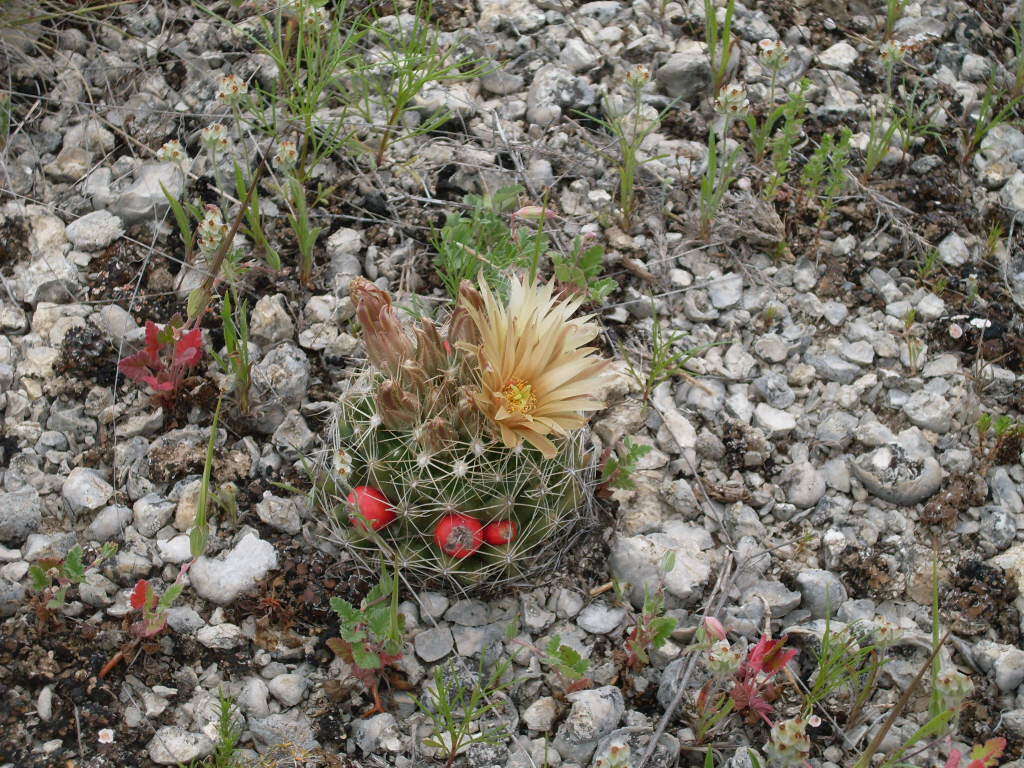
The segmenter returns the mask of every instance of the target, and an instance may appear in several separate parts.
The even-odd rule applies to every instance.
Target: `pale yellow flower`
[[[479,345],[471,345],[479,363],[480,386],[471,393],[475,404],[494,425],[504,445],[515,448],[526,440],[549,459],[558,451],[548,435],[562,436],[586,423],[584,413],[601,409],[605,405],[594,396],[609,361],[597,356],[597,348],[583,346],[598,336],[599,328],[586,317],[572,318],[580,303],[576,299],[562,300],[554,296],[552,284],[541,286],[512,278],[508,301],[503,304],[482,282],[477,302],[467,296],[472,290],[464,283],[462,307],[468,312],[479,334]]]

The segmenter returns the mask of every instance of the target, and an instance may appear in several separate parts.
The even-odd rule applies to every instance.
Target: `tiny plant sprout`
[[[363,530],[367,530],[367,524],[375,531],[379,530],[394,520],[396,516],[393,506],[381,492],[375,488],[368,486],[357,486],[348,496],[348,501],[357,511],[350,516],[350,520],[353,526]]]
[[[474,517],[459,513],[446,515],[437,525],[434,536],[437,546],[448,555],[457,559],[463,559],[473,554],[479,550],[484,540],[482,523]]]
[[[515,540],[518,534],[518,526],[515,521],[509,520],[497,520],[486,525],[483,530],[483,537],[485,542],[493,546],[500,546],[508,544]]]

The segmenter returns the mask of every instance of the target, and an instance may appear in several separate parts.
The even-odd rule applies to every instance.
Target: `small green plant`
[[[701,181],[698,211],[700,236],[705,240],[709,240],[714,222],[726,194],[735,179],[735,167],[741,152],[741,148],[729,149],[728,140],[733,121],[745,114],[749,104],[744,90],[740,85],[733,83],[724,88],[715,103],[716,110],[722,115],[722,124],[719,130],[712,128],[709,134],[707,159],[704,176]]]
[[[818,199],[819,211],[817,223],[819,229],[827,220],[839,196],[848,184],[847,167],[849,163],[851,132],[847,127],[840,132],[838,140],[833,140],[832,134],[824,134],[819,145],[808,160],[801,173],[801,186],[807,198]]]
[[[705,41],[711,68],[711,97],[717,97],[720,90],[727,80],[730,66],[730,62],[735,41],[732,34],[732,23],[734,12],[735,0],[727,0],[722,23],[719,25],[716,6],[713,0],[704,0],[705,30]]]
[[[665,600],[662,588],[650,593],[645,586],[643,603],[640,614],[634,617],[634,623],[625,641],[626,651],[626,667],[635,671],[650,663],[650,652],[661,647],[670,637],[677,625],[677,619],[665,615]],[[665,570],[670,571],[674,567],[673,563]]]
[[[184,589],[184,583],[178,580],[166,589],[163,595],[158,596],[148,580],[141,579],[136,584],[131,594],[130,604],[133,609],[142,612],[142,618],[131,626],[132,632],[141,639],[149,639],[161,633],[167,625],[167,613]]]
[[[418,125],[402,134],[400,130],[405,115],[417,97],[430,85],[474,79],[486,73],[488,68],[475,58],[454,54],[459,45],[445,47],[441,42],[440,34],[427,20],[431,14],[429,2],[417,0],[413,13],[414,21],[408,29],[399,23],[393,30],[378,22],[371,25],[368,33],[378,41],[382,59],[370,70],[364,70],[357,80],[363,113],[372,120],[377,108],[386,114],[374,157],[377,166],[382,165],[389,146],[398,138],[429,133],[448,121],[451,115],[443,110],[425,117]]]
[[[241,761],[237,754],[237,748],[243,732],[240,722],[240,715],[233,699],[220,692],[218,699],[217,737],[212,754],[200,760],[194,760],[189,764],[189,768],[246,768],[246,764]]]
[[[232,302],[233,291],[229,290],[222,298],[221,321],[225,344],[225,352],[224,357],[211,350],[211,355],[225,374],[230,374],[233,378],[234,390],[239,410],[243,414],[248,414],[251,406],[250,396],[252,363],[249,353],[249,308],[247,300]]]
[[[806,92],[811,82],[805,78],[801,83],[799,89],[793,92],[784,104],[776,105],[769,101],[769,111],[760,121],[754,112],[746,113],[744,120],[747,126],[753,151],[753,162],[760,162],[764,159],[769,149],[774,147],[773,139],[777,139],[776,128],[781,124],[784,131],[792,122],[797,122],[795,135],[788,136],[790,152],[799,137],[803,114],[806,110]]]
[[[618,147],[619,179],[619,204],[622,226],[628,233],[632,228],[637,204],[636,197],[636,176],[644,164],[656,159],[652,157],[642,158],[640,154],[641,146],[648,136],[658,129],[665,114],[674,107],[674,102],[658,113],[643,103],[642,94],[649,80],[649,72],[642,66],[633,69],[625,80],[631,95],[628,101],[606,98],[602,104],[607,119],[592,118],[613,136]]]
[[[899,117],[894,113],[890,114],[888,121],[883,120],[873,113],[870,120],[867,144],[864,153],[864,166],[861,176],[861,181],[866,181],[875,171],[891,151],[893,138],[899,128]]]
[[[1014,79],[1011,93],[1014,97],[1024,95],[1024,5],[1018,9],[1018,17],[1011,30],[1014,55],[1014,62],[1013,69]]]
[[[249,184],[239,164],[235,162],[235,187],[238,200],[250,200],[245,209],[245,217],[246,225],[242,230],[243,234],[251,240],[256,249],[262,256],[268,267],[274,271],[279,271],[282,267],[280,256],[268,241],[263,225],[258,188],[253,188],[252,193],[249,192]]]
[[[552,668],[561,676],[564,681],[570,681],[566,689],[578,690],[590,686],[590,681],[587,677],[591,662],[569,645],[562,643],[560,636],[554,635],[543,650],[541,663]]]
[[[990,226],[987,234],[983,252],[983,256],[984,260],[989,260],[995,257],[1003,242],[1003,238],[1005,231],[1000,222],[993,222]]]
[[[11,119],[13,108],[12,109],[11,97],[9,93],[2,93],[0,96],[0,150],[5,148],[10,136]]]
[[[312,286],[313,258],[313,249],[319,236],[324,229],[311,225],[310,208],[303,185],[296,178],[290,178],[288,182],[289,195],[291,206],[291,210],[288,217],[295,235],[299,253],[299,279],[306,286]]]
[[[661,383],[677,376],[693,379],[697,374],[686,367],[689,361],[715,344],[711,344],[685,349],[677,349],[685,337],[685,333],[681,331],[666,331],[663,327],[660,319],[655,313],[651,328],[650,353],[634,356],[623,348],[622,353],[626,362],[627,372],[641,387],[643,401],[649,402],[655,388]]]
[[[364,683],[373,696],[374,705],[370,713],[385,712],[379,693],[379,681],[383,668],[399,660],[403,654],[404,615],[398,613],[398,574],[391,575],[383,569],[379,581],[362,600],[358,608],[342,598],[335,597],[330,600],[330,606],[338,616],[340,624],[339,638],[332,638],[329,644],[336,654],[351,665],[353,676]]]
[[[554,277],[559,283],[570,288],[576,293],[584,295],[590,303],[599,304],[618,288],[618,283],[611,277],[600,277],[603,270],[604,247],[600,244],[586,245],[586,240],[580,235],[574,239],[571,251],[566,257],[554,250],[550,252]]]
[[[1007,415],[995,415],[991,413],[984,413],[978,420],[976,424],[982,460],[977,473],[982,477],[987,476],[989,469],[997,463],[1012,463],[1018,459],[1024,440],[1024,422],[1018,421]]]
[[[544,212],[540,216],[541,226],[536,230],[520,227],[513,230],[506,220],[513,213],[523,189],[518,186],[508,186],[491,194],[466,196],[464,202],[469,208],[468,215],[457,213],[448,215],[444,226],[432,242],[437,252],[434,263],[437,274],[453,300],[459,296],[459,287],[464,279],[475,284],[481,276],[492,288],[502,294],[505,286],[504,271],[510,268],[532,269],[534,273],[541,257],[548,249],[548,237],[543,230]]]
[[[887,41],[892,37],[896,24],[902,17],[911,0],[886,0],[886,13],[883,39]]]
[[[960,148],[960,161],[963,166],[971,158],[991,131],[998,126],[1010,122],[1018,115],[1020,106],[1024,101],[1024,94],[1016,95],[1010,94],[998,87],[993,74],[975,110],[966,110],[957,129]]]
[[[482,662],[471,687],[452,665],[434,667],[434,685],[425,698],[417,698],[417,706],[433,721],[434,735],[423,743],[442,752],[445,768],[450,768],[465,749],[475,744],[499,744],[507,737],[507,727],[503,722],[493,725],[488,723],[488,718],[497,713],[500,704],[490,697],[510,686],[512,682],[502,682],[510,667],[509,662],[503,661],[485,675]]]
[[[65,605],[69,589],[84,582],[87,570],[97,570],[103,562],[112,557],[117,551],[117,545],[107,542],[87,569],[83,562],[84,553],[81,545],[75,545],[62,560],[41,560],[29,566],[29,573],[32,589],[39,594],[40,602],[37,608],[37,616],[43,624],[53,612],[61,610]]]
[[[892,101],[892,107],[901,149],[908,156],[916,139],[937,138],[941,142],[941,133],[934,125],[933,121],[941,106],[937,95],[933,93],[925,95],[919,94],[919,87],[915,85],[912,90],[903,89],[902,99]]]
[[[633,490],[637,487],[633,477],[639,460],[653,449],[652,445],[637,443],[631,437],[626,437],[620,451],[616,454],[610,451],[602,469],[600,486],[604,488],[611,489]]]
[[[795,146],[799,142],[803,132],[803,120],[806,110],[805,92],[810,82],[805,80],[801,84],[800,90],[793,94],[787,102],[776,110],[780,113],[781,125],[767,141],[771,150],[772,172],[764,187],[763,196],[766,200],[773,200],[779,189],[786,181],[790,173]]]

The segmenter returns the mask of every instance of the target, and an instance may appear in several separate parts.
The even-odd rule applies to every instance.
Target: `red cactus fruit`
[[[483,542],[483,525],[478,519],[464,514],[457,513],[447,515],[440,521],[435,529],[434,535],[435,541],[440,549],[447,554],[457,559],[468,557],[478,551]]]
[[[511,520],[498,520],[487,524],[484,528],[483,533],[484,541],[488,544],[494,546],[500,546],[508,544],[515,540],[518,534],[518,526],[516,522]]]
[[[379,490],[370,486],[357,486],[348,496],[348,502],[358,508],[358,514],[350,515],[350,521],[354,527],[365,530],[367,522],[374,531],[379,530],[394,520],[396,516],[393,506]]]

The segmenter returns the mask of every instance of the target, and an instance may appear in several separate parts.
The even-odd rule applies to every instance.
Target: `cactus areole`
[[[348,503],[359,511],[351,515],[350,520],[353,526],[366,531],[367,524],[375,531],[379,530],[391,522],[396,518],[394,508],[383,494],[376,488],[369,486],[357,486],[347,497]]]
[[[484,540],[483,530],[484,526],[480,521],[471,516],[463,514],[451,514],[444,517],[438,524],[435,530],[435,541],[440,549],[448,555],[457,559],[466,558],[479,550]]]

